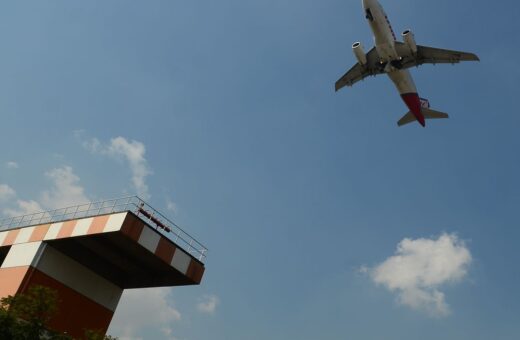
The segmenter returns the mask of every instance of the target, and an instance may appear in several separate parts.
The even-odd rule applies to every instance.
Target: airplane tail
[[[425,119],[436,119],[449,118],[448,114],[443,112],[433,110],[428,107],[421,107],[421,112]],[[402,126],[417,120],[413,113],[409,111],[397,122],[398,126]]]

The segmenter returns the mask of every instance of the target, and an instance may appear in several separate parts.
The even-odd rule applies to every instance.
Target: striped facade
[[[76,337],[81,337],[86,329],[94,329],[106,332],[124,289],[159,286],[170,286],[200,283],[204,272],[204,265],[170,240],[130,212],[124,212],[48,224],[32,226],[0,232],[0,297],[25,292],[32,284],[44,285],[57,290],[60,297],[59,312],[50,325],[53,329],[66,332]]]

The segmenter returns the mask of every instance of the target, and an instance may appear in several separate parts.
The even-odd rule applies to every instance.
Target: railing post
[[[191,239],[189,245],[188,249],[188,253],[191,254],[191,250],[193,242],[193,239]]]
[[[77,215],[80,205],[77,205],[76,208],[75,213],[74,211],[73,219],[75,219]]]

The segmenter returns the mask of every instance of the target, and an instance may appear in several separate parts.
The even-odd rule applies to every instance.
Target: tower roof
[[[181,228],[136,196],[91,203],[16,217],[0,219],[0,259],[12,245],[42,241],[59,252],[122,288],[137,288],[199,284],[202,278],[207,250],[204,246]]]

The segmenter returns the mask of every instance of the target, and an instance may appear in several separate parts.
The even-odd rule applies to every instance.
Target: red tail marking
[[[424,127],[425,125],[425,119],[422,113],[421,112],[421,102],[419,97],[417,93],[408,93],[406,94],[402,94],[401,96],[403,100],[409,109],[416,118],[419,123]]]

